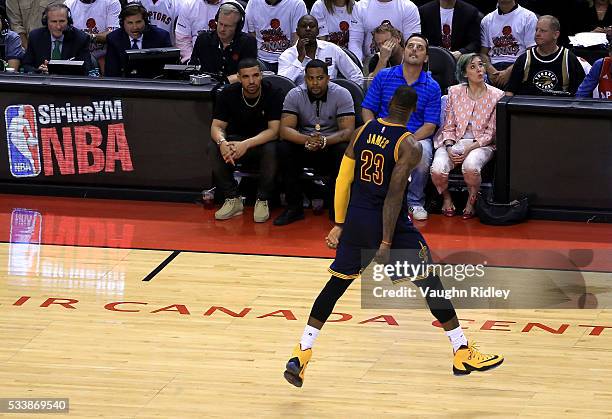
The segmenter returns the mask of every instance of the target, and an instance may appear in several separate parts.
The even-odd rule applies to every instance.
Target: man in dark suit
[[[85,61],[85,71],[89,71],[92,66],[92,62],[89,51],[90,37],[82,31],[73,27],[69,8],[63,4],[51,4],[44,10],[42,21],[43,27],[30,31],[28,46],[22,63],[26,72],[48,73],[47,63],[52,59]]]
[[[461,0],[434,0],[420,7],[419,11],[421,19],[422,32],[429,41],[430,45],[442,47],[448,50],[454,55],[456,59],[462,54],[479,52],[480,48],[480,19],[478,10],[473,6]]]
[[[128,58],[126,50],[133,49],[139,49],[171,47],[172,45],[169,33],[166,31],[150,25],[147,11],[141,3],[130,3],[123,8],[119,16],[120,27],[112,32],[107,37],[107,48],[105,70],[105,76],[114,77],[129,77]],[[151,78],[157,75],[153,71],[149,72],[145,70],[141,70],[136,77]]]

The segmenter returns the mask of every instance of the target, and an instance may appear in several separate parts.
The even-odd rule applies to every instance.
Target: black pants
[[[262,200],[269,200],[272,196],[277,168],[277,147],[278,141],[271,141],[264,144],[248,149],[244,155],[237,161],[243,169],[259,169],[260,174],[257,195],[257,199]],[[223,194],[224,198],[234,198],[238,196],[238,184],[232,175],[236,167],[225,162],[222,156],[219,148],[215,143],[211,142],[209,147],[210,159],[212,165],[213,173],[216,185]],[[228,141],[239,141],[239,139],[228,137]]]
[[[344,142],[331,145],[322,150],[313,152],[306,151],[305,146],[286,141],[282,141],[278,143],[278,154],[280,165],[284,180],[284,188],[289,209],[298,210],[302,209],[302,196],[303,192],[300,177],[305,167],[314,168],[319,174],[330,176],[330,181],[327,185],[326,198],[333,203],[333,197],[336,179],[344,152],[348,144]]]

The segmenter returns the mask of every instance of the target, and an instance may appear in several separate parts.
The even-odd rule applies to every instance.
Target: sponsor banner
[[[0,99],[0,109],[4,116],[0,128],[0,136],[4,143],[0,148],[0,181],[15,183],[66,185],[94,185],[115,187],[162,188],[185,190],[201,190],[210,186],[211,178],[206,159],[206,146],[210,140],[211,102],[204,101],[130,97],[126,98],[93,98],[89,96],[62,96],[61,101],[53,95],[29,94],[4,95]]]

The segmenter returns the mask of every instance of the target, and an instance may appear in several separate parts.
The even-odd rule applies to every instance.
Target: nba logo
[[[15,177],[31,177],[38,176],[41,171],[41,163],[39,147],[39,143],[37,137],[37,126],[34,107],[31,105],[10,105],[5,110],[5,118],[7,130],[7,140],[9,156],[9,161],[11,174]]]

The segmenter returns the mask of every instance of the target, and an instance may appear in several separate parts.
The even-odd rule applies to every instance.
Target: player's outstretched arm
[[[382,242],[391,244],[397,220],[401,207],[410,174],[419,163],[421,159],[422,152],[422,148],[419,142],[411,135],[401,143],[399,148],[398,159],[392,173],[389,188],[383,206],[383,233]]]

